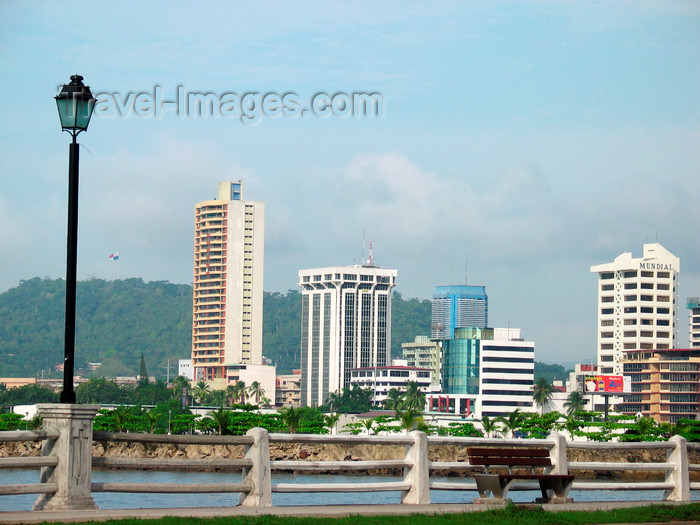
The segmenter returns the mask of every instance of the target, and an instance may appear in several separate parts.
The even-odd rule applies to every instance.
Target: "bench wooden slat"
[[[517,466],[550,467],[552,466],[550,458],[516,458],[500,457],[494,458],[474,457],[470,459],[470,465],[486,466],[486,465],[495,467],[498,466]]]
[[[470,456],[497,457],[524,457],[528,458],[541,457],[549,457],[550,455],[549,451],[545,448],[490,448],[470,447],[466,450]]]

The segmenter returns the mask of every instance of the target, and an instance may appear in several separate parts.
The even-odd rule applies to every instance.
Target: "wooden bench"
[[[552,465],[548,448],[475,448],[469,447],[467,451],[470,464],[484,467],[484,473],[474,475],[480,497],[475,499],[474,503],[484,503],[496,500],[504,501],[511,484],[515,480],[537,480],[542,494],[542,498],[537,498],[536,502],[553,503],[573,502],[568,496],[569,489],[574,479],[574,475],[551,474]],[[493,494],[493,499],[489,498],[489,493]]]

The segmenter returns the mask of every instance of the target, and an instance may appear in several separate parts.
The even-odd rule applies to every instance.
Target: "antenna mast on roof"
[[[369,252],[368,265],[372,267],[374,266],[373,257],[373,245],[372,241],[370,241],[369,246]]]

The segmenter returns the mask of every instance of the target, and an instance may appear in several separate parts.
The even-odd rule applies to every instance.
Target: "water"
[[[223,507],[238,505],[239,497],[238,493],[212,494],[154,494],[94,493],[93,498],[100,509],[202,507]],[[96,482],[154,483],[238,483],[241,478],[240,473],[125,471],[94,470],[91,479]],[[272,493],[273,506],[364,504],[377,504],[400,503],[400,493],[396,491],[387,492],[341,493]],[[308,475],[272,473],[272,483],[348,483],[400,481],[401,478],[388,476]],[[576,502],[593,501],[639,501],[660,502],[663,497],[662,491],[579,491],[571,490],[570,495]],[[0,484],[21,483],[39,483],[39,470],[11,469],[1,469],[0,474]],[[470,503],[478,494],[474,491],[453,491],[431,490],[431,503]],[[30,510],[38,495],[25,495],[0,496],[0,511]],[[507,496],[515,502],[531,502],[539,495],[539,491],[511,491]],[[691,500],[700,501],[700,491],[695,491],[691,493]],[[435,478],[436,481],[461,481],[456,478]]]

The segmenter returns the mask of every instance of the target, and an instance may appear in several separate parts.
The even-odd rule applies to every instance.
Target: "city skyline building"
[[[619,412],[631,415],[641,414],[645,417],[652,417],[659,423],[677,423],[681,418],[694,420],[700,417],[700,349],[679,349],[673,348],[660,350],[637,350],[625,352],[623,360],[624,376],[630,380],[631,394],[626,396],[614,408]]]
[[[689,311],[689,317],[688,321],[689,325],[688,331],[689,348],[700,348],[700,297],[688,297],[686,305]]]
[[[320,406],[327,400],[330,393],[339,392],[350,385],[351,369],[367,367],[385,366],[390,363],[391,319],[391,290],[396,285],[397,270],[385,269],[371,265],[329,267],[299,270],[299,285],[302,289],[301,352],[301,406]]]
[[[217,198],[198,203],[195,208],[192,355],[194,380],[213,382],[215,387],[225,387],[228,380],[228,369],[241,365],[262,365],[262,340],[265,207],[263,202],[244,201],[242,197],[242,182],[223,181],[219,183]]]
[[[522,338],[520,329],[512,328],[458,328],[455,332],[455,338],[443,340],[442,391],[444,398],[437,400],[439,404],[444,403],[445,411],[463,414],[472,414],[478,418],[485,416],[493,417],[504,416],[518,409],[525,411],[532,409],[533,405],[532,395],[534,382],[535,344]]]
[[[658,243],[643,244],[643,258],[633,258],[630,252],[622,253],[611,262],[592,266],[589,271],[598,274],[597,358],[601,374],[623,375],[623,368],[621,363],[625,351],[673,348],[677,346],[678,280],[680,269],[680,260]]]
[[[431,339],[453,339],[455,335],[455,329],[462,328],[486,328],[488,324],[488,299],[484,286],[460,285],[448,285],[444,286],[436,286],[432,301],[431,332]]]

